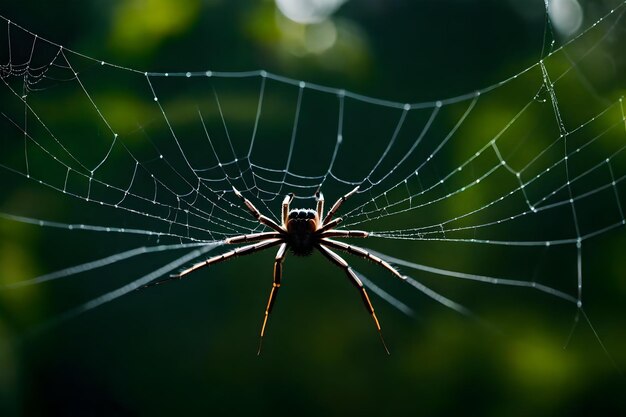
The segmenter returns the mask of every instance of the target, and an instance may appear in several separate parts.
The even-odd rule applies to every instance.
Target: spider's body
[[[232,244],[247,242],[258,242],[250,245],[243,246],[193,265],[180,273],[171,277],[180,278],[202,267],[226,260],[233,257],[252,253],[275,246],[280,245],[274,261],[274,278],[261,330],[261,342],[264,335],[268,317],[272,310],[282,280],[282,265],[288,248],[296,256],[308,256],[316,249],[332,263],[344,270],[351,283],[359,290],[365,307],[372,316],[386,351],[389,353],[382,338],[381,328],[368,295],[361,281],[346,261],[331,249],[337,249],[372,261],[384,267],[400,279],[406,279],[388,263],[362,248],[331,239],[335,237],[341,238],[352,237],[365,238],[369,236],[369,232],[352,230],[338,230],[334,228],[342,221],[341,217],[333,220],[334,215],[346,199],[358,191],[358,187],[336,201],[324,217],[324,199],[321,193],[316,193],[317,201],[316,209],[290,209],[289,207],[294,195],[289,193],[284,199],[282,205],[282,224],[277,223],[263,214],[237,190],[233,188],[235,195],[241,199],[252,214],[259,222],[274,231],[235,236],[227,239],[223,243]]]
[[[319,236],[316,232],[319,224],[319,218],[315,210],[307,209],[294,209],[289,211],[285,228],[287,232],[287,241],[289,248],[295,256],[307,256],[312,254],[315,245],[319,243]]]

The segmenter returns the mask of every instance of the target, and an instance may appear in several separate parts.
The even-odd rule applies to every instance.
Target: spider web
[[[604,99],[591,87],[584,70],[609,49],[623,46],[625,2],[620,4],[569,42],[557,48],[547,18],[545,47],[537,63],[496,84],[455,97],[425,102],[401,103],[289,78],[261,70],[241,72],[199,71],[165,73],[136,70],[93,58],[49,41],[3,17],[4,33],[0,83],[3,138],[0,162],[6,195],[24,185],[68,204],[69,210],[46,218],[39,207],[2,205],[2,218],[72,233],[85,232],[128,241],[129,249],[36,277],[3,283],[3,291],[83,274],[153,253],[174,255],[160,267],[143,273],[121,286],[53,317],[44,328],[121,297],[220,247],[226,237],[263,231],[232,192],[235,186],[265,214],[277,221],[283,195],[295,192],[293,207],[313,207],[316,190],[323,190],[329,203],[357,186],[360,190],[342,208],[343,228],[369,231],[372,238],[355,242],[402,269],[408,278],[401,288],[415,290],[460,313],[473,316],[473,312],[447,295],[461,279],[503,287],[525,287],[569,304],[591,325],[584,311],[584,251],[600,235],[625,226],[624,195],[626,134],[623,97]],[[385,284],[377,285],[360,275],[371,290],[408,315],[413,310]]]

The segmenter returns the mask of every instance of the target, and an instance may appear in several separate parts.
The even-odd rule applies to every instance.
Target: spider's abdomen
[[[294,255],[302,256],[306,256],[311,254],[317,241],[315,233],[318,223],[317,213],[313,210],[307,209],[294,209],[289,212],[288,218],[286,226],[288,234],[287,240],[290,248]]]

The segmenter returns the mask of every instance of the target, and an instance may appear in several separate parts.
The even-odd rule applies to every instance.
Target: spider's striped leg
[[[288,215],[290,208],[290,204],[294,197],[294,193],[290,193],[285,196],[285,197],[282,204],[282,224],[285,228],[288,220]]]
[[[247,234],[231,237],[224,240],[224,244],[234,244],[248,242],[254,242],[273,238],[277,238],[281,237],[281,234],[277,232],[263,232],[261,233]]]
[[[236,196],[240,198],[244,203],[248,209],[252,214],[259,222],[268,226],[278,232],[282,232],[285,230],[281,226],[268,217],[261,214],[259,210],[233,186],[233,190]]]
[[[360,280],[346,261],[334,252],[321,244],[320,243],[317,247],[323,255],[336,265],[345,270],[346,273],[352,284],[356,286],[360,293],[365,307],[371,315],[374,321],[380,336],[381,341],[388,355],[390,354],[382,335],[381,327],[367,292]]]
[[[274,246],[283,240],[279,238],[275,238],[273,239],[268,239],[252,245],[243,246],[201,262],[195,264],[177,274],[172,274],[168,277],[163,279],[151,282],[139,288],[141,289],[159,285],[172,280],[179,279],[192,272],[205,266],[227,260],[233,257],[249,254]]]
[[[357,187],[337,200],[333,205],[327,214],[324,218],[322,224],[326,225],[325,224],[330,221],[336,212],[347,199],[351,196],[358,191],[359,187],[358,185]]]
[[[319,234],[333,229],[344,220],[340,217],[337,218],[325,224],[317,230],[315,231]]]
[[[250,254],[277,245],[283,241],[279,238],[275,238],[262,241],[258,243],[241,247],[235,249],[216,256],[195,264],[179,273],[169,276],[172,278],[181,278],[190,273],[196,270],[209,265],[227,260],[233,257]]]
[[[260,336],[259,346],[257,355],[260,355],[264,335],[267,322],[275,301],[279,289],[281,284],[282,272],[282,264],[286,256],[287,243],[283,243],[280,247],[276,255],[274,264],[273,283],[266,308],[262,326]]]
[[[318,190],[315,195],[316,197],[317,204],[316,205],[316,211],[318,218],[318,219],[322,219],[323,215],[324,205],[324,197],[322,193]]]
[[[369,236],[369,233],[365,231],[349,230],[331,230],[323,232],[320,236],[322,238],[336,237],[345,238],[355,237],[358,238],[365,238]]]
[[[322,244],[356,255],[369,260],[387,269],[397,277],[403,280],[406,280],[406,277],[401,274],[395,269],[392,265],[378,257],[370,253],[366,250],[357,246],[351,245],[341,242],[329,239],[322,239]]]

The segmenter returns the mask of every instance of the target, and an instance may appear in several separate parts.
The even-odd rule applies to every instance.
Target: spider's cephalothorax
[[[318,236],[315,231],[318,229],[319,219],[315,210],[309,209],[294,209],[289,211],[285,227],[287,232],[287,241],[289,248],[295,256],[309,256],[313,251],[315,244],[319,242]]]
[[[315,209],[298,209],[290,210],[290,204],[295,195],[289,193],[282,202],[281,225],[263,214],[233,186],[234,194],[241,199],[251,213],[261,223],[274,231],[235,236],[224,240],[225,244],[236,244],[246,242],[257,242],[251,245],[243,246],[195,264],[170,278],[180,278],[200,268],[237,256],[253,253],[274,246],[280,245],[274,261],[274,274],[273,285],[270,293],[260,334],[262,342],[269,315],[272,310],[282,280],[282,264],[285,258],[287,249],[300,256],[310,255],[315,248],[332,263],[344,270],[351,283],[358,289],[365,307],[373,319],[387,353],[389,353],[382,337],[381,328],[368,295],[361,281],[346,261],[331,249],[340,250],[372,261],[385,268],[399,278],[406,279],[387,262],[359,247],[331,239],[352,237],[365,238],[369,236],[369,232],[353,230],[340,230],[334,229],[343,219],[333,217],[345,200],[358,191],[358,187],[337,200],[324,217],[324,198],[320,192],[316,193],[317,204]]]

